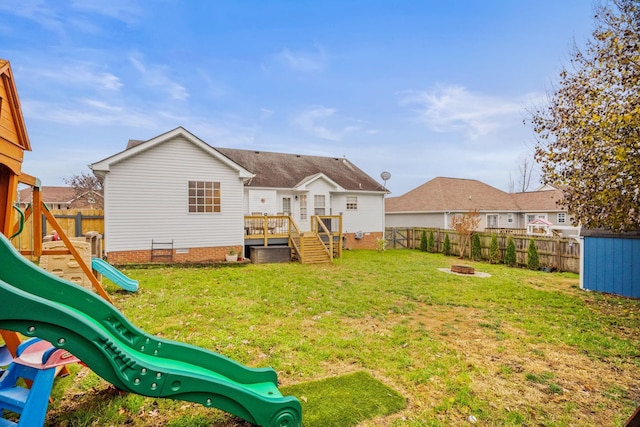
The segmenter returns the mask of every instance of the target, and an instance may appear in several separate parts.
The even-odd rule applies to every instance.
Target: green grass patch
[[[394,413],[406,407],[406,399],[397,392],[376,379],[366,372],[358,372],[306,383],[283,388],[283,393],[298,396],[302,402],[303,414],[303,426],[308,427],[345,427],[354,426],[365,420]]]
[[[486,278],[456,276],[437,270],[460,261],[442,255],[409,250],[379,251],[350,251],[330,265],[272,264],[223,266],[127,268],[127,275],[140,282],[140,290],[135,295],[103,281],[115,304],[132,323],[149,333],[214,351],[251,367],[269,366],[277,370],[283,392],[301,398],[304,408],[303,425],[324,425],[336,416],[340,425],[348,425],[339,414],[367,408],[357,402],[358,395],[369,391],[364,386],[355,393],[338,393],[349,384],[340,385],[334,395],[328,385],[317,392],[296,390],[323,379],[342,379],[343,373],[368,372],[375,378],[385,378],[412,403],[389,415],[358,414],[360,426],[454,426],[467,425],[470,415],[486,426],[552,425],[557,427],[605,425],[621,425],[637,406],[636,380],[640,377],[640,301],[578,290],[579,277],[574,274],[543,272],[465,261],[477,270],[492,275]],[[184,402],[113,393],[108,384],[82,369],[57,382],[47,421],[48,426],[96,425],[245,427],[249,425],[219,411]]]

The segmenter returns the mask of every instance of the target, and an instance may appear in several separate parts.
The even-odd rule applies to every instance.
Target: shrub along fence
[[[563,237],[552,237],[495,233],[476,232],[480,239],[481,247],[481,259],[487,261],[489,257],[489,250],[492,236],[496,234],[499,246],[500,258],[503,261],[509,236],[513,239],[516,249],[517,265],[526,266],[528,248],[530,240],[534,240],[542,267],[562,271],[579,273],[580,267],[580,251],[579,242],[573,238]],[[435,252],[443,252],[443,245],[446,235],[448,235],[451,247],[451,255],[459,255],[459,248],[460,237],[454,230],[431,228],[387,228],[385,232],[386,248],[391,249],[420,249],[420,242],[423,230],[429,238],[429,232],[433,232],[435,244]],[[469,257],[468,251],[464,256]],[[467,249],[469,252],[471,244]]]

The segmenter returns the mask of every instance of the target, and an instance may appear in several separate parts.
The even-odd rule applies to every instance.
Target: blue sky
[[[380,174],[384,169],[393,175],[386,185],[396,197],[437,176],[478,179],[507,191],[510,175],[516,180],[519,157],[531,154],[536,140],[531,127],[522,124],[529,109],[544,102],[562,67],[568,64],[572,42],[582,45],[593,29],[593,2],[589,0],[431,0],[384,1],[152,0],[5,0],[0,3],[0,57],[11,62],[33,151],[25,155],[24,171],[41,179],[44,185],[63,185],[63,179],[87,170],[87,165],[123,150],[129,139],[149,139],[181,125],[213,146],[347,158],[381,183]]]

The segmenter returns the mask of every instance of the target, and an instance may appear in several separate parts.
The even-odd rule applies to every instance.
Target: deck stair
[[[330,263],[332,262],[332,258],[317,233],[307,232],[300,236],[300,263],[307,264]]]

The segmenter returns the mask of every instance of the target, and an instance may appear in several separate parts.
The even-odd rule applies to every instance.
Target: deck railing
[[[270,239],[284,238],[288,240],[288,245],[302,258],[300,241],[301,233],[299,228],[293,219],[288,215],[245,215],[244,220],[245,240],[261,239],[267,247]],[[311,217],[310,222],[311,229],[310,232],[316,234],[325,247],[331,258],[342,256],[342,217],[338,215],[320,215]]]
[[[342,217],[338,215],[320,215],[311,217],[311,231],[317,234],[323,243],[331,258],[338,257],[339,259],[342,255]]]
[[[249,215],[244,217],[244,221],[245,239],[264,239],[264,245],[267,246],[269,238],[289,238],[292,231],[292,226],[293,221],[289,215]]]

